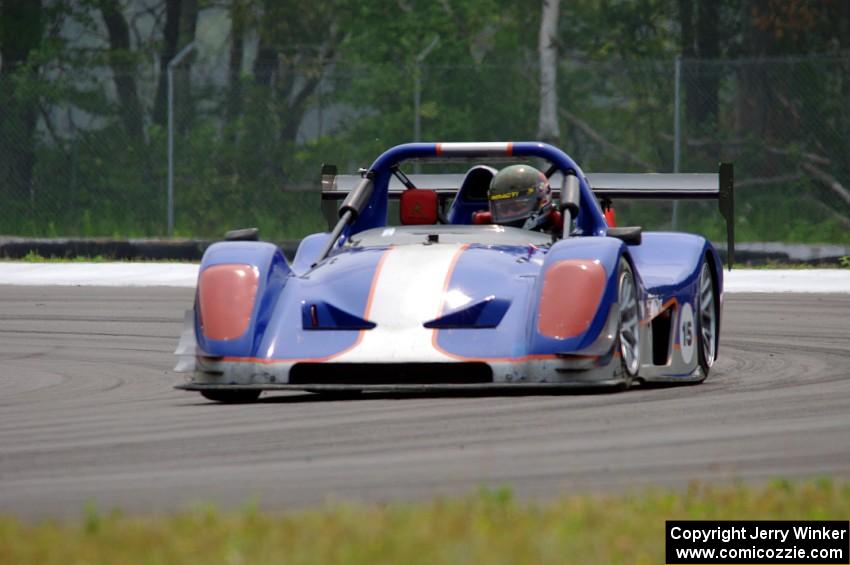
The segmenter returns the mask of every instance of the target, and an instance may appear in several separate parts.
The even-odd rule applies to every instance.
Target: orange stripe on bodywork
[[[455,254],[450,263],[443,283],[442,294],[445,297],[449,289],[450,282],[460,256],[468,249],[469,245],[466,244],[461,246]],[[443,350],[438,344],[438,333],[439,329],[436,328],[432,330],[432,346],[438,351],[443,354],[456,359],[462,359],[462,357],[454,355]],[[445,301],[442,302],[437,318],[441,317],[445,311]]]
[[[206,268],[200,275],[198,285],[198,297],[200,312],[201,328],[207,339],[220,340],[229,340],[237,338],[244,334],[250,322],[259,282],[259,273],[257,267],[247,264],[221,264]]]
[[[553,354],[549,354],[529,355],[517,357],[469,357],[455,354],[447,351],[440,347],[438,343],[438,336],[439,328],[432,330],[432,345],[436,350],[450,358],[458,361],[479,362],[495,362],[520,363],[535,360],[550,360],[558,358]],[[456,253],[451,262],[444,281],[443,290],[444,295],[448,292],[451,280],[458,261],[463,252],[467,250],[469,246],[468,244],[462,246]],[[442,304],[438,317],[442,316],[445,311],[445,303]]]
[[[315,358],[271,359],[267,359],[251,357],[229,357],[227,356],[220,358],[220,362],[243,363],[249,363],[267,365],[307,363],[316,363],[325,362],[342,354],[341,352],[330,356]],[[537,360],[552,360],[560,358],[554,354],[546,354],[528,355],[516,357],[466,357],[440,351],[459,361],[480,362],[493,362],[520,363]],[[591,357],[596,358],[599,356],[592,356]],[[350,350],[350,347],[344,351]]]
[[[437,143],[435,149],[436,155],[438,156],[442,155],[442,143]]]
[[[378,281],[385,262],[390,253],[393,251],[394,247],[390,246],[382,255],[378,262],[374,272],[364,310],[363,319],[368,320],[371,314],[371,310]],[[331,360],[344,354],[352,350],[358,346],[363,339],[365,330],[360,329],[358,333],[356,340],[351,346],[337,353],[321,358],[316,359],[292,360],[286,362],[304,362],[309,361],[322,362]]]
[[[508,142],[506,148],[506,155],[508,156],[512,156],[513,152],[513,142]]]
[[[357,339],[354,344],[342,351],[325,357],[278,359],[270,359],[251,357],[221,357],[221,362],[240,363],[248,363],[266,365],[327,362],[342,355],[358,346],[367,330],[360,330]],[[559,358],[553,354],[528,355],[516,357],[466,357],[450,353],[440,348],[437,342],[437,329],[434,329],[432,335],[432,343],[435,348],[446,356],[461,361],[520,363],[537,360],[553,360]],[[364,319],[369,319],[375,291],[382,267],[389,254],[394,248],[390,247],[380,259],[375,271],[364,311]],[[456,265],[461,255],[469,246],[465,244],[457,251],[450,264],[443,286],[443,293],[447,292]],[[440,316],[444,312],[445,304],[440,308]]]
[[[678,309],[678,301],[674,296],[665,302],[660,308],[658,312],[655,316],[650,317],[640,320],[640,325],[648,325],[659,315],[663,313],[667,310],[672,307]]]
[[[380,274],[382,270],[386,260],[389,255],[395,248],[390,246],[382,255],[374,271],[366,304],[364,311],[363,318],[368,320],[371,314],[371,310],[374,299],[374,296]],[[367,330],[361,330],[360,335]]]
[[[338,352],[323,357],[309,358],[279,359],[267,359],[248,357],[225,357],[221,360],[227,362],[254,363],[270,365],[288,363],[315,362],[324,362],[329,361],[346,353],[357,347],[363,339],[365,330],[359,330],[355,342],[350,346]],[[389,254],[393,251],[394,247],[390,246],[382,255],[378,262],[373,275],[363,315],[364,319],[368,320],[371,314],[371,310],[378,281],[384,264]]]
[[[587,331],[597,312],[605,287],[606,277],[604,268],[597,262],[590,260],[566,260],[557,263],[547,270],[541,295],[537,324],[539,333],[555,339],[565,339],[578,336]]]

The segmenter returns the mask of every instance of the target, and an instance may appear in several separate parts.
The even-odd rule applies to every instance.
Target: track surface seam
[[[468,492],[480,485],[510,485],[522,496],[547,497],[560,492],[621,490],[645,485],[682,486],[693,480],[723,481],[822,475],[850,476],[850,295],[786,294],[727,294],[720,357],[709,379],[700,386],[632,390],[624,393],[493,396],[470,394],[369,394],[358,400],[338,401],[299,392],[266,395],[255,405],[225,406],[206,402],[199,395],[171,389],[180,377],[170,371],[184,311],[193,302],[192,288],[20,287],[0,286],[0,513],[32,519],[81,515],[87,503],[134,512],[176,511],[203,500],[236,507],[255,497],[267,509],[311,505],[330,499],[396,500]]]

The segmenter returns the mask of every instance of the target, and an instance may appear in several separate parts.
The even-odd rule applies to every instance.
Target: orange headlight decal
[[[204,335],[209,339],[218,340],[230,340],[242,336],[247,329],[251,318],[259,280],[258,270],[255,266],[244,264],[221,264],[208,267],[201,273],[198,284],[198,297],[201,327]]]
[[[598,309],[606,284],[605,268],[597,262],[590,260],[564,260],[550,267],[545,275],[541,297],[537,323],[539,333],[548,337],[558,339],[565,339],[578,336],[588,330]]]

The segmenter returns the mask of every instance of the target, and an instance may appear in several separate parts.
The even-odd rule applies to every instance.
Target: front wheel
[[[206,399],[222,403],[233,404],[250,403],[256,401],[261,394],[261,390],[204,390],[199,393]]]
[[[704,262],[701,270],[699,282],[698,311],[698,354],[699,364],[704,374],[703,378],[707,377],[710,370],[714,363],[716,358],[718,339],[718,308],[717,291],[708,262]]]
[[[625,259],[621,259],[618,276],[618,295],[619,313],[618,336],[623,382],[624,387],[629,387],[634,379],[638,375],[640,367],[640,344],[638,294],[633,272],[629,264]]]

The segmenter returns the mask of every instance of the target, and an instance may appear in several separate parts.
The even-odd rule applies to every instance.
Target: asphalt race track
[[[469,492],[479,485],[511,485],[519,495],[545,497],[560,492],[621,489],[644,485],[681,486],[692,480],[754,480],[775,476],[850,475],[850,295],[727,294],[720,358],[709,380],[701,386],[632,390],[624,393],[511,396],[430,396],[366,395],[362,399],[339,401],[304,393],[267,395],[254,405],[228,406],[206,402],[199,395],[171,389],[179,377],[170,371],[184,311],[191,303],[192,288],[1,287],[0,291],[0,512],[30,519],[81,515],[88,502],[105,511],[118,507],[130,512],[181,510],[206,500],[231,508],[255,499],[264,508],[285,508],[341,499],[387,500]]]

